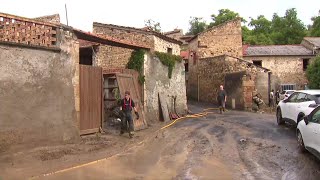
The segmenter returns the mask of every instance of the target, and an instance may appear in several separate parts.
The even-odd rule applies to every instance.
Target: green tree
[[[320,89],[320,56],[317,56],[313,62],[309,66],[308,64],[306,75],[309,82],[309,88],[314,89]]]
[[[271,37],[274,43],[277,44],[300,44],[304,36],[306,36],[306,28],[302,21],[298,18],[296,9],[292,8],[287,10],[284,17],[281,17],[276,14],[274,14],[272,21],[272,32]]]
[[[310,28],[310,34],[311,36],[315,36],[320,37],[320,15],[318,16],[312,17],[311,19],[313,22],[312,26]]]
[[[205,21],[204,22],[203,18],[199,17],[190,17],[189,23],[190,27],[188,32],[185,34],[190,35],[195,35],[202,32],[206,29],[207,25]]]
[[[271,38],[271,34],[272,30],[271,22],[262,15],[261,15],[256,18],[258,19],[251,18],[251,20],[248,25],[251,27],[252,27],[252,29],[249,34],[247,38],[245,39],[248,44],[257,45],[268,45],[273,44],[273,42]]]
[[[208,27],[209,28],[214,27],[212,26],[216,26],[225,22],[232,20],[236,18],[241,18],[242,22],[246,22],[246,20],[240,17],[241,16],[237,13],[228,9],[220,9],[218,13],[218,15],[212,14],[211,17],[213,22],[210,23]]]
[[[161,27],[159,22],[155,22],[154,20],[150,19],[146,20],[145,21],[145,26],[153,30],[153,31],[160,32],[161,32]]]

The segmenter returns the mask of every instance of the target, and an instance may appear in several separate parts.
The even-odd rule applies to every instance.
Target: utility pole
[[[65,3],[65,9],[66,15],[67,25],[68,27],[68,16],[67,9],[67,5]]]

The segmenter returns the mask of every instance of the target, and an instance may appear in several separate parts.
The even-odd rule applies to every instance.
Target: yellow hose
[[[206,108],[208,109],[204,109],[203,112],[195,114],[185,116],[174,120],[174,121],[167,125],[161,128],[160,130],[162,130],[171,126],[177,122],[178,121],[183,119],[192,118],[197,118],[201,117],[206,116],[209,114],[214,114],[214,112],[206,112],[209,110],[219,110],[219,108]]]

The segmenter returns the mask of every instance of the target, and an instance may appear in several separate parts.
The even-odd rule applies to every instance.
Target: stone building
[[[277,90],[296,89],[304,89],[308,82],[305,75],[305,72],[309,63],[310,59],[314,57],[315,55],[313,51],[307,48],[302,45],[278,45],[256,46],[248,46],[244,45],[243,48],[244,59],[253,63],[256,65],[272,70],[272,75],[270,80],[271,85],[271,89]]]
[[[182,42],[181,49],[184,50],[188,49],[188,42],[192,37],[193,39],[193,35],[185,35],[183,34],[183,30],[181,29],[175,29],[172,31],[166,32],[163,34],[169,37],[173,38]]]
[[[102,37],[66,26],[59,23],[53,23],[0,13],[0,99],[1,103],[0,114],[0,151],[6,151],[17,144],[27,147],[32,147],[57,143],[65,143],[77,141],[80,135],[99,131],[102,118],[102,68],[113,67],[114,61],[119,62],[122,68],[124,63],[121,59],[121,51],[132,51],[138,49],[148,50],[148,47],[136,45],[132,43],[112,38]],[[100,52],[101,54],[108,53],[107,56],[97,54],[100,44],[109,47],[108,52]],[[94,120],[95,128],[86,122]],[[95,114],[88,119],[85,118],[91,113]],[[90,107],[84,108],[88,102]],[[123,58],[127,61],[128,57]]]
[[[256,65],[248,61],[235,57],[227,55],[221,55],[219,56],[202,58],[197,62],[197,66],[193,68],[190,72],[188,83],[188,98],[195,99],[199,101],[217,103],[216,97],[220,85],[224,85],[228,95],[227,102],[227,106],[239,109],[250,109],[252,106],[252,97],[253,91],[257,90],[263,97],[264,101],[268,102],[268,92],[269,88],[268,79],[270,75],[270,70]]]
[[[269,70],[268,69],[253,65],[251,62],[242,59],[242,41],[241,20],[238,18],[233,20],[229,21],[198,34],[189,40],[188,49],[189,54],[188,67],[188,77],[187,92],[188,98],[201,101],[216,102],[216,95],[221,84],[227,86],[227,93],[233,98],[237,108],[242,109],[246,109],[250,103],[251,99],[245,98],[247,102],[244,102],[243,89],[248,90],[246,93],[252,95],[252,89],[257,89],[263,95],[265,100],[267,101],[269,84],[268,83]],[[242,76],[246,75],[246,80],[251,81],[252,86],[250,91],[246,88],[242,86],[249,83],[242,83]],[[229,82],[234,82],[235,78],[237,80],[239,87],[231,86]],[[232,105],[231,101],[228,101],[228,106]],[[233,78],[239,75],[239,77]]]
[[[146,29],[141,29],[100,23],[94,22],[93,25],[93,32],[98,35],[103,37],[114,38],[124,41],[133,43],[144,47],[148,47],[151,51],[146,51],[144,62],[143,73],[145,77],[145,82],[142,88],[142,95],[145,108],[146,117],[148,121],[155,121],[160,119],[159,98],[158,94],[164,94],[165,99],[171,112],[174,109],[173,104],[173,98],[176,98],[176,109],[179,114],[185,114],[187,109],[185,74],[184,62],[176,62],[171,79],[168,76],[168,67],[162,64],[158,58],[154,57],[153,51],[163,52],[175,55],[180,55],[180,46],[182,42],[164,35],[160,33]],[[132,51],[133,50],[120,48],[108,47],[104,45],[99,45],[96,49],[96,53],[95,62],[97,66],[109,69],[124,69],[129,61]]]
[[[79,44],[76,37],[70,28],[62,27],[55,24],[44,22],[2,13],[0,13],[0,98],[1,105],[0,112],[0,152],[9,150],[12,146],[17,145],[24,146],[29,148],[41,145],[46,145],[63,142],[72,142],[79,139],[79,134],[77,118],[77,111],[78,107],[76,99],[77,89],[79,82]]]
[[[176,55],[180,55],[180,46],[182,42],[158,32],[153,31],[145,28],[142,29],[130,27],[120,26],[109,24],[105,24],[94,22],[93,25],[93,33],[100,35],[114,38],[131,42],[135,42],[137,44],[150,47],[152,52],[153,51],[164,52]]]
[[[196,61],[199,59],[209,57],[213,57],[223,55],[228,55],[241,58],[242,56],[242,41],[241,20],[238,18],[227,22],[206,30],[203,32],[196,35],[189,40],[188,50],[190,51],[190,61]],[[195,63],[190,63],[191,65]]]
[[[304,37],[304,38],[301,43],[301,45],[302,45],[310,50],[312,50],[314,54],[319,54],[320,52],[320,37]]]

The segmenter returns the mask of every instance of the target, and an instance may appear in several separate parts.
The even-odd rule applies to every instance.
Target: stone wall
[[[126,66],[130,59],[131,55],[134,50],[132,49],[125,48],[107,45],[99,45],[96,49],[96,51],[94,57],[94,66],[99,66],[103,68],[104,69],[117,69],[126,68]]]
[[[36,20],[52,23],[60,23],[60,15],[58,14],[54,14],[52,15],[42,16],[40,17],[34,18],[32,19]]]
[[[188,72],[191,74],[188,81],[188,98],[194,99],[198,99],[198,95],[200,101],[217,103],[216,99],[217,93],[221,84],[224,85],[225,83],[225,76],[230,73],[234,73],[241,72],[245,71],[248,76],[250,76],[250,80],[257,82],[263,79],[258,78],[257,74],[262,73],[268,74],[264,69],[255,66],[250,63],[243,60],[228,56],[218,56],[216,57],[199,59],[197,66]],[[268,86],[268,82],[264,82],[267,84],[266,89]],[[228,89],[226,89],[226,90],[228,94]]]
[[[192,47],[196,41],[198,47],[198,54],[199,58],[203,58],[224,55],[224,54],[236,57],[242,57],[242,38],[241,21],[240,19],[236,19],[217,26],[210,29],[198,35],[198,38],[192,40]],[[189,46],[191,50],[191,47]]]
[[[167,52],[168,48],[172,48],[172,53],[176,55],[180,55],[180,45],[175,43],[170,42],[159,37],[149,32],[143,30],[127,27],[114,26],[110,25],[105,25],[98,23],[93,23],[93,33],[95,33],[99,35],[105,35],[111,37],[129,42],[133,42],[135,44],[143,46],[147,46],[151,48],[152,51]]]
[[[8,151],[16,145],[21,145],[28,148],[44,145],[51,145],[55,143],[67,142],[71,142],[79,139],[79,133],[77,127],[77,104],[76,95],[78,80],[78,68],[77,64],[79,60],[79,46],[70,32],[66,33],[61,31],[61,52],[42,49],[36,49],[18,46],[9,46],[4,44],[0,44],[0,100],[1,104],[0,113],[0,151]]]
[[[149,53],[145,55],[144,70],[145,80],[144,91],[145,103],[144,101],[145,107],[145,111],[148,122],[153,121],[158,121],[160,117],[159,112],[159,102],[158,93],[164,94],[168,103],[169,111],[173,109],[173,100],[172,96],[176,96],[176,109],[179,114],[186,114],[187,106],[186,93],[184,64],[182,60],[181,64],[177,62],[174,68],[171,79],[168,78],[168,67],[162,64],[159,59],[153,57]]]
[[[303,58],[310,58],[312,57],[290,56],[271,56],[267,57],[245,57],[246,60],[250,61],[257,60],[261,60],[262,62],[262,67],[269,68],[272,72],[271,85],[272,83],[271,89],[278,89],[280,84],[295,84],[297,85],[297,89],[303,89],[305,84],[308,82],[303,69]]]
[[[129,42],[133,42],[138,45],[147,46],[153,49],[154,47],[154,40],[153,35],[151,35],[145,34],[133,29],[132,30],[120,28],[114,28],[102,25],[101,25],[98,23],[93,23],[93,33],[100,35],[106,35],[120,40],[124,40]]]
[[[164,40],[158,37],[154,36],[154,50],[160,52],[166,52],[164,53],[168,52],[168,48],[171,48],[172,50],[172,54],[176,55],[180,55],[180,45],[178,44],[172,43]]]

